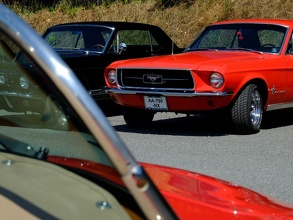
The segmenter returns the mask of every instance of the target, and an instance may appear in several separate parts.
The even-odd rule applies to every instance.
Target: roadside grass
[[[153,24],[162,28],[176,43],[179,47],[186,47],[203,28],[207,25],[214,22],[230,19],[257,18],[293,19],[293,0],[277,0],[273,1],[269,0],[186,0],[182,1],[162,0],[100,0],[96,1],[90,0],[76,0],[72,1],[66,0],[60,0],[53,4],[40,3],[42,1],[32,0],[24,1],[20,4],[15,1],[0,1],[6,3],[15,12],[19,15],[41,34],[51,25],[76,21],[122,21],[141,22]]]

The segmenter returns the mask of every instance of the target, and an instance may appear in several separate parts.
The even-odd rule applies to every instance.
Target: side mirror
[[[127,48],[127,45],[124,43],[120,43],[118,49],[118,54],[124,54],[122,53],[126,52]]]

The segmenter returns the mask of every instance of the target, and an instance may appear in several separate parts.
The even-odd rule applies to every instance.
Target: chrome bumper
[[[128,89],[126,90],[117,88],[109,88],[105,90],[110,94],[112,93],[116,94],[127,95],[136,95],[134,94],[145,95],[164,96],[169,96],[186,97],[190,97],[207,96],[211,97],[212,96],[230,96],[234,93],[230,92],[197,92],[191,91],[193,92],[175,91],[153,90],[151,89],[145,90],[134,89],[132,90]]]

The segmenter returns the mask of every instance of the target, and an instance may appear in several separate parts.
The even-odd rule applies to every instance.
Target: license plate
[[[168,110],[167,105],[166,97],[156,96],[144,96],[145,109],[152,110],[159,110],[164,111]]]

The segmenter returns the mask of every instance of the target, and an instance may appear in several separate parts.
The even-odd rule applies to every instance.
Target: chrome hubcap
[[[255,89],[251,95],[250,115],[250,116],[252,124],[258,126],[260,124],[262,117],[262,109],[261,98],[259,92],[256,90]]]

